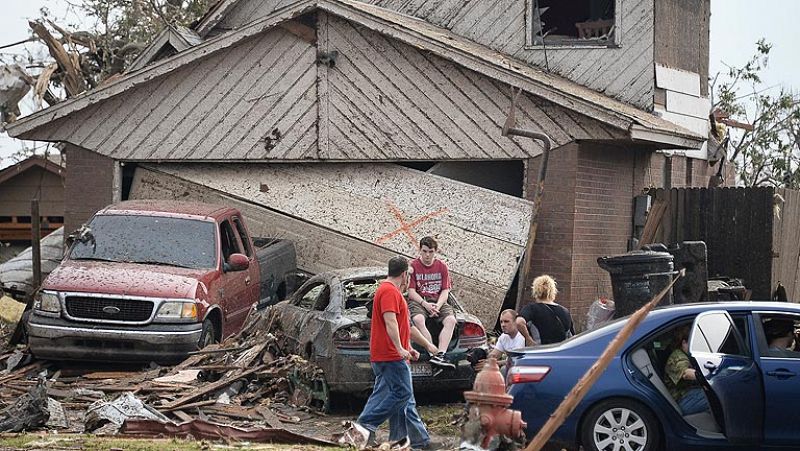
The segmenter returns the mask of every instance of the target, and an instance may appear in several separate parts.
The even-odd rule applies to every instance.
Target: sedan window
[[[370,302],[371,302],[379,285],[379,281],[374,278],[369,278],[367,279],[361,279],[349,280],[343,284],[345,295],[345,309],[351,309],[365,306]]]
[[[731,322],[728,315],[722,312],[702,315],[697,321],[691,343],[691,352],[736,355],[747,355],[738,340],[735,327]]]
[[[789,358],[800,359],[800,345],[797,341],[800,325],[800,316],[787,314],[765,314],[760,316],[760,321],[763,333],[760,343],[761,353],[764,357]]]

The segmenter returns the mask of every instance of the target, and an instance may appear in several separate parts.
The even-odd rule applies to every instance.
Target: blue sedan
[[[761,302],[734,302],[711,304],[691,304],[655,309],[628,340],[603,374],[551,439],[553,443],[571,449],[619,451],[742,449],[800,449],[800,353],[782,349],[778,351],[768,345],[764,327],[769,321],[793,322],[796,329],[800,324],[800,304]],[[563,343],[516,351],[508,376],[509,392],[514,398],[511,408],[521,411],[527,426],[528,439],[532,438],[576,383],[596,360],[625,323],[624,318],[598,329],[577,335]],[[711,410],[684,416],[666,388],[664,370],[675,330],[689,325],[689,356]]]

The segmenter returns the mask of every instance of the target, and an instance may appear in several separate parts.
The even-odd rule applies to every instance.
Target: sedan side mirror
[[[235,253],[230,255],[226,264],[225,271],[243,271],[249,269],[249,261],[248,257],[239,253]]]

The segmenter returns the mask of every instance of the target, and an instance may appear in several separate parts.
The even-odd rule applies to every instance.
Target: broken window
[[[616,44],[615,38],[616,20],[616,0],[532,0],[529,13],[530,35],[529,44],[540,46],[545,45],[563,46],[582,45],[589,45],[606,46]]]

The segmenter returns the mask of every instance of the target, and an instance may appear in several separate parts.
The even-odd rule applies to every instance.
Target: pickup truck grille
[[[104,320],[139,322],[148,320],[152,313],[154,306],[153,301],[118,299],[72,296],[66,297],[66,309],[68,314],[74,318]]]

